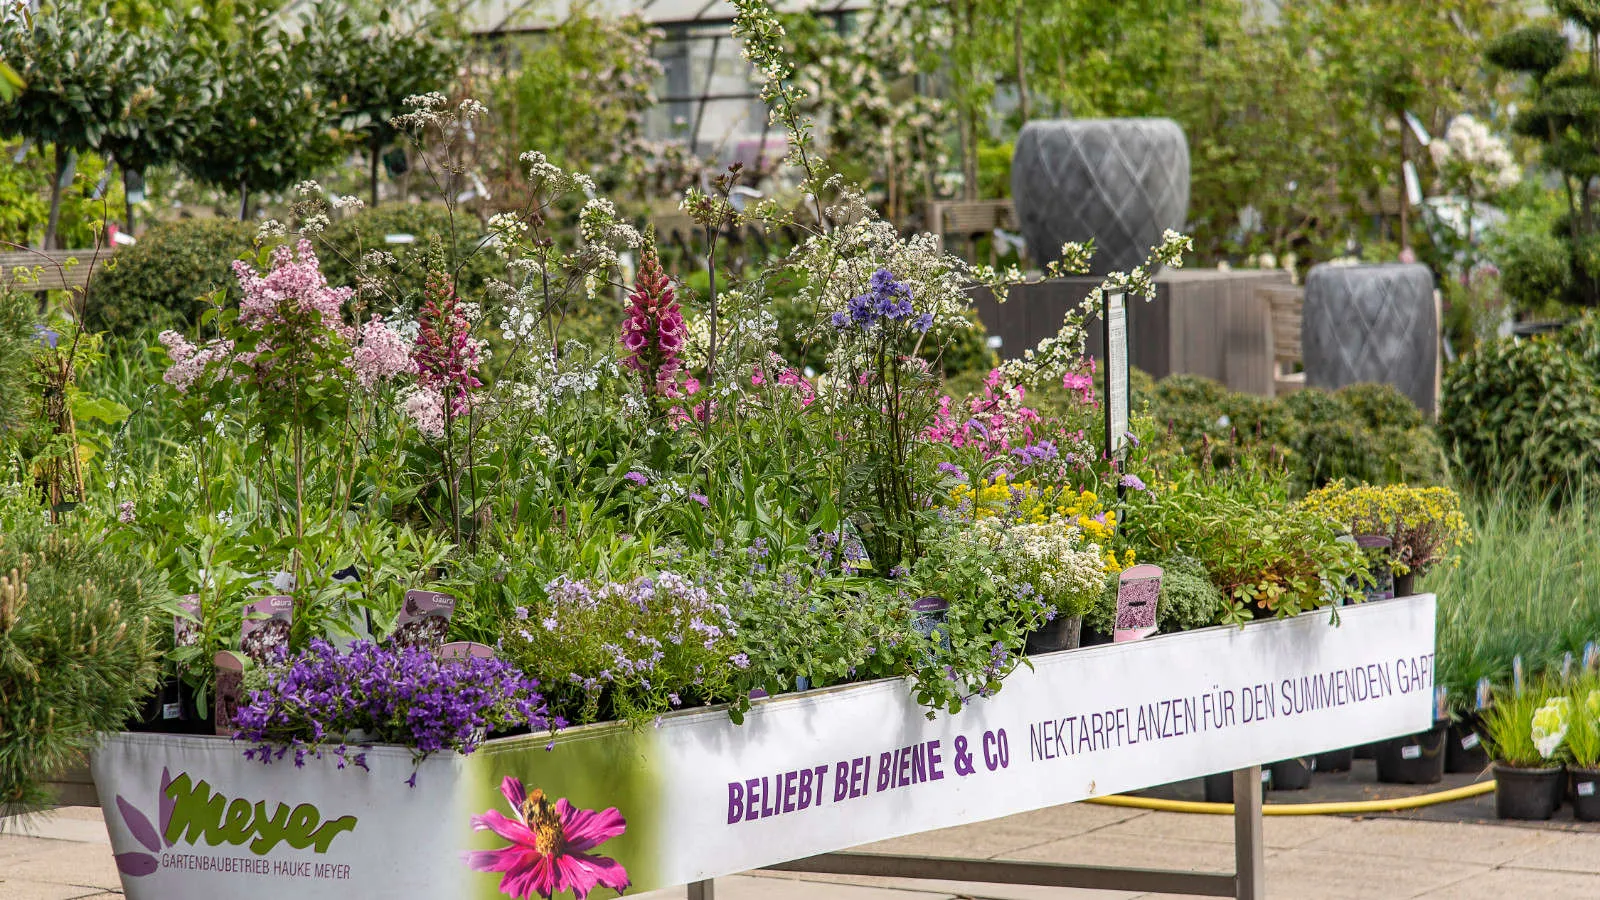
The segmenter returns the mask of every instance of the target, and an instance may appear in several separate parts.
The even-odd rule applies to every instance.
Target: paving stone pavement
[[[1268,896],[1301,900],[1448,898],[1455,900],[1592,900],[1600,896],[1600,833],[1393,818],[1270,817],[1264,821]],[[1233,865],[1232,818],[1071,804],[982,823],[909,836],[860,848],[880,852],[1226,871]],[[0,900],[112,900],[122,895],[98,808],[64,807],[24,822],[0,819]],[[1071,900],[1153,900],[1177,896],[878,878],[853,878],[760,871],[717,880],[718,900]],[[634,895],[653,900],[677,900],[687,894],[682,888]]]

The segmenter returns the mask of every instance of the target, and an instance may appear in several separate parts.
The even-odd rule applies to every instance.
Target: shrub
[[[1600,383],[1592,366],[1560,340],[1538,338],[1520,341],[1504,340],[1486,343],[1467,355],[1445,374],[1438,431],[1465,478],[1479,486],[1505,479],[1516,479],[1541,492],[1568,489],[1600,473]]]
[[[1299,481],[1304,488],[1316,488],[1343,477],[1368,482],[1382,479],[1378,462],[1378,441],[1353,410],[1339,395],[1316,390],[1301,390],[1290,394],[1282,403],[1299,426],[1290,443],[1299,460]]]
[[[322,269],[331,285],[356,286],[357,266],[365,253],[379,249],[394,256],[397,265],[376,270],[377,284],[389,301],[412,309],[421,297],[426,279],[429,248],[437,244],[446,263],[456,274],[458,291],[467,296],[477,295],[489,279],[505,277],[503,263],[490,248],[478,248],[483,232],[475,217],[458,211],[453,217],[447,208],[438,204],[389,204],[357,211],[332,223],[315,241]],[[410,243],[387,243],[389,235],[411,235]]]
[[[160,224],[149,229],[137,244],[119,250],[111,264],[95,272],[86,309],[86,322],[91,329],[124,336],[192,323],[202,310],[201,297],[220,288],[228,289],[231,299],[238,300],[238,287],[229,269],[230,262],[250,249],[256,227],[247,223],[214,219],[199,219]]]
[[[48,800],[40,783],[79,758],[99,732],[118,730],[154,686],[160,661],[153,622],[162,594],[140,556],[109,546],[105,536],[43,526],[35,509],[9,520],[0,539],[0,605],[0,809],[37,804]]]

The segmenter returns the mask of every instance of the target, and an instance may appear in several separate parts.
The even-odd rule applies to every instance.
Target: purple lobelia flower
[[[318,639],[305,651],[268,671],[268,688],[253,692],[249,703],[237,711],[235,739],[251,743],[244,756],[267,764],[292,754],[295,766],[303,766],[308,758],[321,758],[325,747],[338,741],[331,752],[341,770],[348,765],[366,768],[363,754],[351,754],[340,736],[355,730],[367,731],[382,741],[410,746],[420,757],[443,750],[471,753],[487,730],[527,726],[536,730],[552,726],[538,683],[504,660],[478,657],[441,658],[417,647],[391,648],[358,641],[343,652]]]

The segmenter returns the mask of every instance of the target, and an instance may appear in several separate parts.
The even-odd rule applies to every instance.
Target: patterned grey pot
[[[1025,125],[1016,141],[1012,165],[1012,191],[1017,217],[1034,260],[1043,265],[1057,258],[1063,242],[1095,240],[1096,247],[1091,274],[1128,270],[1141,262],[1167,229],[1181,230],[1187,219],[1191,165],[1185,134],[1176,122],[1163,118],[1036,120]]]
[[[1322,264],[1312,268],[1306,280],[1302,325],[1302,352],[1307,385],[1331,390],[1358,382],[1388,383],[1407,395],[1427,416],[1435,413],[1437,392],[1439,323],[1434,298],[1434,284],[1430,270],[1425,265],[1396,263],[1346,266]]]

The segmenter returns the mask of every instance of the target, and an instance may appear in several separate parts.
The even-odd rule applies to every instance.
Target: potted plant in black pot
[[[1570,762],[1567,769],[1570,779],[1569,798],[1573,808],[1574,818],[1580,821],[1600,821],[1600,680],[1590,677],[1579,682],[1572,694],[1572,715],[1565,741]]]
[[[1545,820],[1551,818],[1559,807],[1566,788],[1563,765],[1557,755],[1566,734],[1571,702],[1566,696],[1552,697],[1546,691],[1509,692],[1497,698],[1484,717],[1490,743],[1496,787],[1496,814],[1502,819]]]

